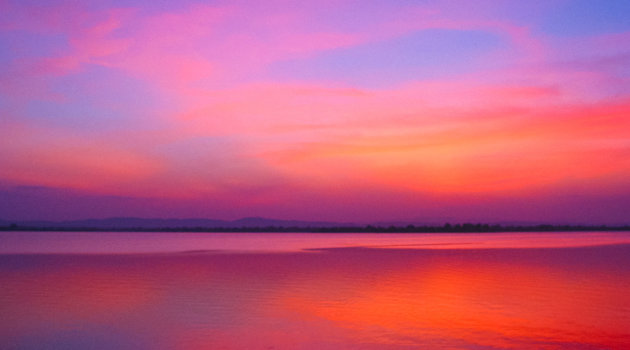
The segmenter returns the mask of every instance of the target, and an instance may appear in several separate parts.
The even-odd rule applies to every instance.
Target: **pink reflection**
[[[425,249],[488,249],[511,248],[552,248],[594,246],[630,243],[630,232],[502,233],[448,234],[377,234],[355,233],[344,234],[282,233],[147,233],[110,232],[0,232],[3,243],[0,247],[0,253],[11,254],[25,253],[100,254],[156,253],[202,251],[277,252],[294,252],[346,247]]]

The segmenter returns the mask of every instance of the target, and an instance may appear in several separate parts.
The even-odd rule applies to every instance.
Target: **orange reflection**
[[[619,348],[630,345],[630,334],[626,331],[630,320],[630,313],[619,306],[630,304],[630,288],[623,291],[605,286],[624,284],[618,280],[620,276],[593,275],[583,276],[567,271],[560,271],[540,266],[508,264],[490,264],[478,263],[473,266],[416,265],[393,274],[381,273],[378,277],[367,279],[360,285],[351,286],[312,282],[311,285],[319,287],[307,295],[291,292],[283,299],[287,307],[309,317],[316,317],[332,321],[342,327],[356,332],[357,336],[374,342],[401,345],[424,344],[431,339],[445,339],[476,346],[489,346],[503,348],[562,348],[572,343],[607,348]],[[342,299],[331,298],[331,290],[353,290]],[[630,279],[626,278],[625,285],[630,286]]]

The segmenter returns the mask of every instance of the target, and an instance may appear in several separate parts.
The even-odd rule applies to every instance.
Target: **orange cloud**
[[[144,179],[161,168],[160,164],[154,160],[135,152],[115,147],[104,142],[61,132],[55,133],[48,129],[33,128],[22,125],[13,125],[11,138],[0,141],[1,148],[0,153],[4,165],[0,171],[2,178],[20,183],[88,190],[96,192],[121,194],[133,190],[133,183]]]

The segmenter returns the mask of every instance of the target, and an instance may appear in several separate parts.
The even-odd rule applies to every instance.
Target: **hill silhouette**
[[[223,220],[198,218],[186,219],[176,219],[120,217],[114,218],[65,221],[0,221],[0,230],[7,231],[151,231],[178,232],[373,232],[392,233],[396,232],[423,233],[458,232],[499,232],[552,231],[630,231],[630,225],[596,225],[504,224],[473,223],[439,224],[407,224],[403,223],[389,224],[382,223],[363,225],[351,223],[345,223],[318,221],[281,220],[256,217],[249,217],[236,220]]]

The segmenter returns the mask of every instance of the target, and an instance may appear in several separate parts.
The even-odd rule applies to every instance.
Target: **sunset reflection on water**
[[[109,349],[401,349],[432,348],[461,349],[599,349],[603,348],[622,349],[630,346],[630,245],[610,245],[593,247],[509,249],[406,249],[338,248],[304,252],[262,253],[194,252],[185,253],[81,255],[75,254],[17,254],[0,256],[0,304],[3,316],[0,320],[0,337],[3,349],[74,348]]]

